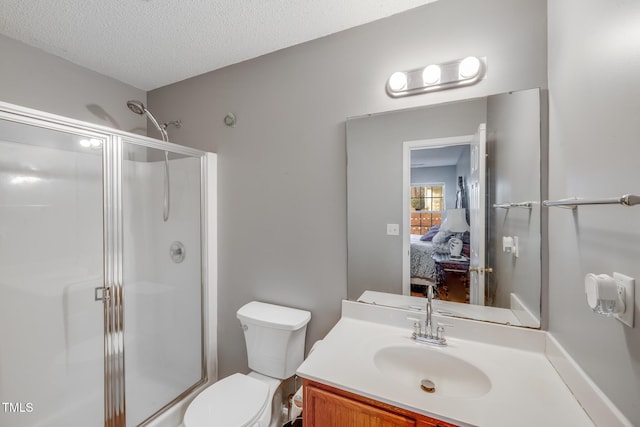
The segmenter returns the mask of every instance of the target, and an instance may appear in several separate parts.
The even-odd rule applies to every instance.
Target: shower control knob
[[[170,249],[170,256],[172,260],[176,263],[181,263],[184,259],[186,254],[184,245],[180,242],[176,241],[171,244]]]

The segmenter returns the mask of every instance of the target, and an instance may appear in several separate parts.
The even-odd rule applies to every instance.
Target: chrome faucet
[[[427,293],[426,314],[424,324],[424,331],[421,330],[419,319],[411,319],[417,322],[414,323],[414,330],[412,337],[415,341],[425,343],[442,346],[447,345],[444,335],[444,326],[439,323],[435,334],[433,333],[432,314],[433,310],[432,308],[433,290],[434,284],[427,284]]]
[[[428,283],[427,288],[427,302],[426,306],[425,327],[425,334],[429,336],[433,336],[432,317],[433,308],[432,310],[433,288],[434,285]]]

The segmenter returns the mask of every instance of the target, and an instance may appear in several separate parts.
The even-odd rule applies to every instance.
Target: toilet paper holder
[[[585,276],[585,291],[588,304],[595,313],[608,317],[613,316],[630,327],[633,327],[635,288],[635,280],[632,278],[619,273],[614,273],[612,277],[606,274],[596,274],[590,273]]]

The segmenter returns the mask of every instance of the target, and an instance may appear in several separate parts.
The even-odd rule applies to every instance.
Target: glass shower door
[[[123,142],[122,155],[123,288],[124,310],[124,322],[126,426],[133,427],[143,422],[204,379],[203,352],[203,339],[201,227],[201,158],[169,152],[167,162],[164,150],[136,144],[134,141]],[[168,218],[165,222],[165,204],[168,208]],[[164,189],[167,178],[169,185],[168,192]]]
[[[23,427],[104,426],[104,304],[94,301],[94,289],[103,285],[103,148],[106,138],[100,135],[81,135],[60,127],[49,129],[0,119],[0,403],[0,426]]]

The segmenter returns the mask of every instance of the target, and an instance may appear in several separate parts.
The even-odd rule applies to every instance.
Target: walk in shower
[[[207,222],[207,155],[200,151],[28,110],[0,103],[0,427],[131,427],[147,423],[207,380],[206,332]],[[167,222],[163,219],[165,151],[171,168],[171,215]]]

